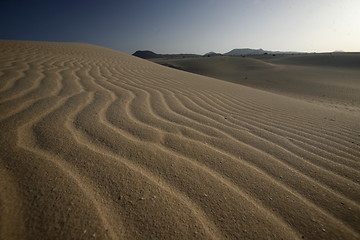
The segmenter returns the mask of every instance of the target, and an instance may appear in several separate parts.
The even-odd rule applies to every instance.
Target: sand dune
[[[222,56],[206,58],[164,59],[152,59],[153,61],[161,64],[170,66],[194,73],[216,78],[283,95],[293,97],[310,102],[350,111],[357,111],[360,106],[360,85],[359,81],[360,71],[360,54],[356,53],[338,53],[334,54],[314,54],[292,55],[258,55],[242,57],[236,57]]]
[[[211,78],[176,70],[112,50],[87,44],[10,41],[1,40],[0,45],[0,235],[2,239],[360,239],[360,126],[358,105],[354,104],[352,111],[289,97],[293,93],[281,95]],[[254,60],[252,66],[258,69],[273,69],[274,65]]]

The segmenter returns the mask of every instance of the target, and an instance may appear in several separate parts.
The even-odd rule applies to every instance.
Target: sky
[[[159,53],[191,53],[204,54],[211,51],[224,53],[236,48],[261,48],[267,50],[316,52],[323,52],[339,50],[356,52],[360,52],[360,0],[127,0],[61,0],[33,0],[29,1],[4,0],[0,2],[0,39],[70,42],[85,42],[99,45],[131,54],[137,50],[149,50]]]

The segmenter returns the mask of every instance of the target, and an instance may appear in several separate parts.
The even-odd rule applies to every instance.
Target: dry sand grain
[[[87,44],[10,41],[1,40],[0,48],[0,239],[309,239],[359,239],[360,229],[360,130],[358,105],[354,104],[355,111],[336,109],[323,104],[312,103],[291,97],[272,93],[168,68],[115,51]]]
[[[353,111],[358,111],[360,107],[360,53],[334,53],[332,54],[312,54],[290,55],[256,55],[243,57],[239,56],[223,56],[196,58],[174,59],[152,59],[152,61],[165,65],[171,66],[186,71],[220,79],[271,92],[300,99],[306,101],[344,110]]]

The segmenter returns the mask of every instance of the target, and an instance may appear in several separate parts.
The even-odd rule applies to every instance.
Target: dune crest
[[[255,239],[359,239],[360,235],[360,136],[359,111],[349,112],[228,82],[171,69],[123,53],[89,44],[34,42],[0,40],[0,239]]]

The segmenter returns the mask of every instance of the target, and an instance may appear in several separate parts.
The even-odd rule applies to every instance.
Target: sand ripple
[[[358,239],[360,231],[360,133],[359,115],[279,95],[168,68],[115,51],[87,44],[8,41],[0,41],[0,223],[0,237],[4,239],[227,239]]]

